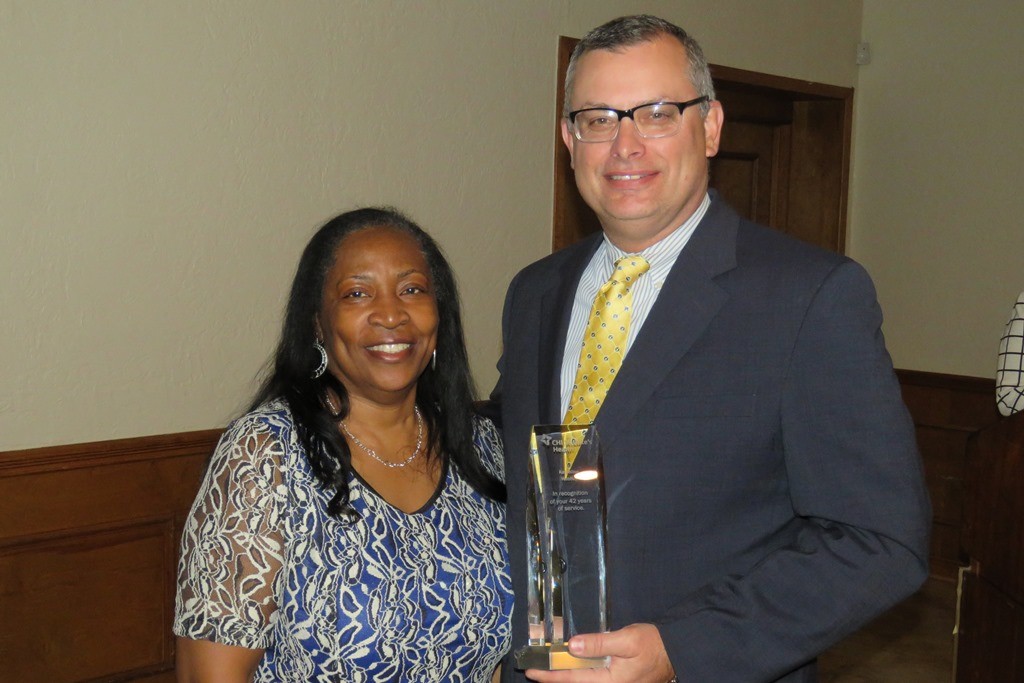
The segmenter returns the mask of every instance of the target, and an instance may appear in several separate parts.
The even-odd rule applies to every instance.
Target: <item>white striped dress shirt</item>
[[[611,243],[606,235],[582,275],[576,291],[565,344],[561,374],[561,416],[567,412],[577,369],[585,329],[598,290],[611,276],[616,260],[628,254]],[[632,288],[633,304],[626,350],[627,354],[653,306],[672,267],[710,205],[710,198],[706,194],[699,207],[683,224],[663,239],[639,253],[651,264],[648,272],[642,275]]]

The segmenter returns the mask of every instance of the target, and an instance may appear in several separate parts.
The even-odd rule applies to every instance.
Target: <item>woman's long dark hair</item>
[[[318,230],[304,249],[291,287],[280,340],[270,372],[255,395],[250,410],[274,398],[286,399],[296,424],[298,438],[320,483],[335,492],[327,508],[333,516],[350,515],[348,476],[352,470],[350,449],[338,430],[338,422],[349,414],[347,389],[328,371],[318,378],[311,376],[321,357],[314,348],[316,320],[321,308],[325,280],[346,237],[363,229],[382,227],[406,233],[417,241],[428,265],[439,316],[435,365],[428,366],[417,380],[416,403],[429,429],[428,457],[447,457],[473,489],[495,500],[505,502],[505,487],[481,463],[473,444],[473,388],[461,319],[459,298],[453,271],[435,241],[415,223],[393,208],[357,208],[333,218]],[[338,415],[333,415],[322,399],[329,389],[339,398]]]

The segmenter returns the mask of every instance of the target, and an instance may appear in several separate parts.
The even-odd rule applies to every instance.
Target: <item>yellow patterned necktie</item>
[[[639,277],[649,269],[649,263],[640,255],[629,255],[616,260],[613,275],[599,290],[594,302],[586,328],[569,406],[565,418],[565,424],[586,424],[593,423],[625,355],[632,311],[632,288]]]

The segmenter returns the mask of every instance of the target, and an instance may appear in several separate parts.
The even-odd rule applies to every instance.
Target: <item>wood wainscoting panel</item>
[[[956,581],[959,567],[965,560],[961,552],[961,533],[963,525],[964,489],[968,440],[974,432],[997,421],[999,416],[995,405],[995,379],[968,377],[897,369],[904,399],[913,419],[927,484],[933,508],[933,520],[930,559],[932,576],[951,581]]]
[[[119,674],[172,667],[171,652],[161,626],[171,618],[167,611],[168,600],[173,598],[174,578],[171,566],[175,557],[174,523],[170,518],[141,524],[34,538],[0,545],[0,611],[6,623],[17,627],[0,630],[0,662],[4,662],[2,675],[24,683],[89,680],[118,672]]]
[[[172,681],[174,645],[171,628],[179,537],[206,462],[221,430],[205,431],[0,453],[0,653],[0,680],[54,683],[92,681]]]
[[[956,648],[955,681],[959,683],[1008,683],[1024,681],[1024,608],[986,580],[970,572],[965,572],[962,583]]]
[[[991,681],[1024,681],[1024,412],[1002,419],[973,436],[968,447],[968,457],[962,545],[970,564],[963,572],[957,643],[957,682],[981,683]]]

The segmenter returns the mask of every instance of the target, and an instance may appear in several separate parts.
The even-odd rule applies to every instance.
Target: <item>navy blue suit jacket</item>
[[[744,220],[712,193],[712,205],[676,262],[610,390],[595,422],[603,445],[608,514],[609,600],[613,629],[637,622],[656,623],[681,682],[814,681],[816,655],[915,590],[926,577],[930,510],[913,431],[880,329],[882,317],[869,276],[857,263]],[[525,596],[525,508],[528,436],[532,425],[560,422],[559,376],[573,297],[579,278],[602,237],[598,234],[524,268],[510,284],[505,304],[500,379],[491,397],[500,404],[505,441],[509,539],[516,596]],[[524,601],[519,599],[514,614],[514,648],[526,641]],[[519,679],[506,661],[506,681]]]

